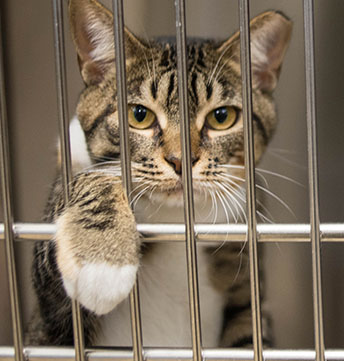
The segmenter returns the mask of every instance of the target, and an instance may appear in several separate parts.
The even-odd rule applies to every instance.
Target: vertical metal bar
[[[197,256],[196,241],[194,229],[194,205],[192,181],[192,169],[191,146],[189,120],[188,97],[187,53],[186,40],[185,5],[184,0],[178,0],[175,2],[176,8],[176,22],[177,44],[178,76],[179,107],[180,109],[181,133],[182,155],[182,172],[184,191],[184,213],[186,228],[186,238],[187,260],[188,280],[190,309],[193,355],[193,360],[198,361],[202,360],[202,351],[201,328],[200,316],[199,293],[197,266]]]
[[[253,335],[254,359],[257,361],[263,361],[263,355],[262,336],[261,315],[259,277],[258,241],[257,236],[256,211],[255,171],[254,142],[252,115],[252,91],[251,68],[249,16],[249,0],[239,0],[240,39],[240,45],[242,85],[243,108],[244,130],[245,162],[246,196],[247,222],[247,239],[249,243],[250,265],[251,299]]]
[[[10,299],[12,319],[13,335],[15,354],[15,359],[18,361],[24,361],[23,346],[23,331],[20,310],[19,297],[17,281],[14,248],[13,219],[11,182],[10,175],[10,162],[8,137],[7,116],[6,105],[4,72],[2,40],[0,36],[0,123],[0,144],[1,178],[1,186],[4,215],[5,247],[10,295]],[[1,15],[0,13],[0,30],[2,30]]]
[[[70,148],[69,125],[69,120],[67,94],[66,73],[63,22],[63,6],[61,0],[53,0],[54,39],[55,49],[55,56],[56,78],[58,105],[59,125],[61,148],[62,174],[64,193],[64,201],[66,205],[69,200],[70,190],[70,186],[72,178],[72,170]],[[82,316],[80,306],[76,300],[72,300],[72,312],[74,339],[76,358],[77,361],[84,361],[85,357],[84,350],[84,331],[82,321]]]
[[[120,137],[121,166],[122,172],[122,181],[129,203],[131,198],[131,166],[129,140],[129,130],[127,116],[127,96],[125,56],[123,8],[123,4],[122,0],[113,0],[114,26],[115,55],[116,65],[116,78],[119,127]],[[136,282],[129,296],[130,305],[134,361],[142,361],[143,356],[142,347],[142,333],[138,282]]]
[[[315,339],[316,361],[323,361],[325,360],[324,352],[325,348],[324,343],[323,313],[322,298],[321,265],[320,226],[319,207],[318,184],[317,138],[316,125],[316,93],[315,70],[314,33],[314,5],[313,0],[304,0],[304,20],[305,42],[305,63],[306,85],[307,123],[308,151],[309,187],[310,215],[311,233],[312,255],[313,294],[314,314],[314,327]]]

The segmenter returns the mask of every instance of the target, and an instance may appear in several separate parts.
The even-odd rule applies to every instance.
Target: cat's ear
[[[292,22],[286,16],[279,12],[269,11],[255,17],[250,23],[251,47],[252,83],[254,88],[267,92],[273,91],[277,83],[283,59],[289,43],[292,27]],[[218,50],[221,55],[238,68],[240,65],[240,35],[238,31],[228,40],[221,45]]]
[[[113,18],[112,13],[96,0],[69,0],[69,16],[72,36],[77,50],[80,69],[82,77],[86,84],[95,84],[100,82],[110,67],[114,67],[114,60],[115,56],[114,49],[113,22]],[[125,28],[125,48],[127,60],[136,55],[139,48],[146,46],[140,42],[129,30]]]

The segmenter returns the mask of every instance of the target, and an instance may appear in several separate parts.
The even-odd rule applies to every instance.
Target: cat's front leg
[[[73,181],[69,203],[56,219],[57,230],[55,239],[56,245],[58,267],[62,275],[64,288],[70,297],[79,301],[83,306],[99,315],[109,312],[119,303],[127,297],[135,282],[139,263],[139,249],[140,243],[133,214],[130,208],[119,179],[108,175],[93,173],[87,173],[76,176]]]

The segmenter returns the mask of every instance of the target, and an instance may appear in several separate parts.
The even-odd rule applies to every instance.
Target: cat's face
[[[151,42],[145,45],[126,30],[126,46],[128,98],[128,113],[133,179],[143,185],[138,191],[144,190],[156,200],[182,200],[180,124],[176,46],[172,43]],[[239,37],[236,33],[226,42],[197,41],[188,45],[189,118],[192,148],[193,175],[195,194],[203,194],[205,189],[225,187],[228,191],[242,184],[244,159],[243,132]],[[86,87],[81,95],[78,107],[78,117],[86,135],[89,150],[94,160],[119,160],[119,139],[112,25],[112,15],[94,0],[70,0],[71,23],[82,74]],[[276,122],[276,115],[271,94],[277,82],[278,76],[291,32],[291,23],[281,13],[267,12],[255,18],[251,23],[251,43],[253,78],[253,106],[256,162],[260,158],[273,132]]]

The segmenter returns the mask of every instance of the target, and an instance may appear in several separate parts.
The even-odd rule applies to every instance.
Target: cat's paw
[[[76,299],[85,307],[98,315],[102,315],[108,313],[118,305],[122,301],[126,298],[134,285],[138,268],[138,265],[129,265],[117,266],[104,263],[94,264],[90,263],[79,267],[74,265],[72,274],[63,278],[64,287],[69,297]]]
[[[57,266],[61,274],[64,287],[68,296],[79,301],[87,309],[99,315],[110,312],[114,307],[127,297],[135,282],[140,259],[140,241],[134,217],[119,181],[115,183],[113,178],[104,176],[96,177],[94,175],[84,174],[75,179],[75,183],[71,197],[71,201],[61,214],[57,217],[56,222],[57,229],[55,238]]]

